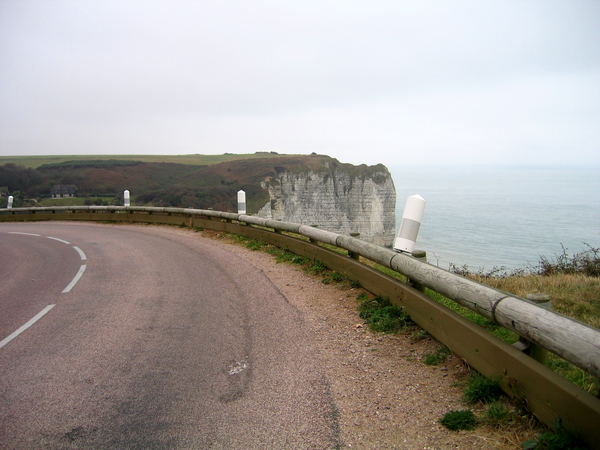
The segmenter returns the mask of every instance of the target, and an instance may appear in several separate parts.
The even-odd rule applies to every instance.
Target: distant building
[[[55,185],[52,187],[51,194],[52,198],[60,198],[75,197],[77,191],[77,187],[73,185]]]
[[[8,197],[9,195],[8,187],[6,186],[0,186],[0,197]]]

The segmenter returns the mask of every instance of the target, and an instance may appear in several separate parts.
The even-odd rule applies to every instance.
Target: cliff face
[[[309,170],[299,173],[278,166],[277,175],[269,177],[260,184],[269,193],[270,199],[258,212],[258,216],[309,225],[318,225],[320,229],[343,234],[360,233],[360,239],[379,245],[391,247],[395,237],[395,215],[396,193],[392,178],[386,167],[382,165],[368,167],[340,164],[334,161],[325,163],[322,170]]]

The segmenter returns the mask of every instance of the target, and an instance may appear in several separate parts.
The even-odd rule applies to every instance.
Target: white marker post
[[[241,190],[237,192],[238,210],[238,214],[246,214],[246,195],[245,191]]]
[[[13,202],[13,196],[9,196],[7,202],[7,208],[10,209],[12,208]]]
[[[130,205],[130,192],[127,190],[125,190],[124,193],[124,206],[129,207]]]
[[[403,214],[398,234],[394,244],[394,250],[404,252],[412,253],[417,237],[426,204],[425,200],[419,195],[415,195],[408,197]]]

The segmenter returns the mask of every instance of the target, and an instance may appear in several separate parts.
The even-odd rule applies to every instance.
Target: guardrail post
[[[309,238],[309,241],[314,244],[318,244],[318,241],[317,240],[313,238]],[[309,225],[314,228],[318,228],[319,225],[315,224],[311,224],[313,225]]]
[[[349,251],[348,249],[348,255],[349,257],[358,261],[360,257],[360,254],[355,252]],[[352,237],[358,238],[360,235],[360,233],[356,232],[351,232],[350,235]]]
[[[274,232],[277,234],[283,234],[281,229],[276,228],[275,227]],[[281,219],[277,219],[277,221],[281,222]]]
[[[412,257],[422,262],[428,263],[427,262],[427,256],[426,251],[422,250],[414,250],[412,253]],[[421,292],[425,292],[425,286],[418,282],[414,280],[408,279],[409,285],[410,285],[415,289]]]
[[[545,365],[547,356],[547,350],[536,344],[531,342],[524,337],[520,337],[518,342],[512,345],[526,354],[527,354],[532,358]],[[548,294],[531,293],[526,295],[526,299],[531,301],[541,307],[548,310],[552,310],[551,298]]]

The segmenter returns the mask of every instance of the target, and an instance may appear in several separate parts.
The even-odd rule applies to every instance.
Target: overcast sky
[[[0,0],[0,155],[85,154],[214,154],[265,151],[307,154],[315,152],[334,156],[343,162],[375,164],[600,164],[600,0],[528,1],[329,1],[325,0],[237,1],[210,0],[122,1]]]

